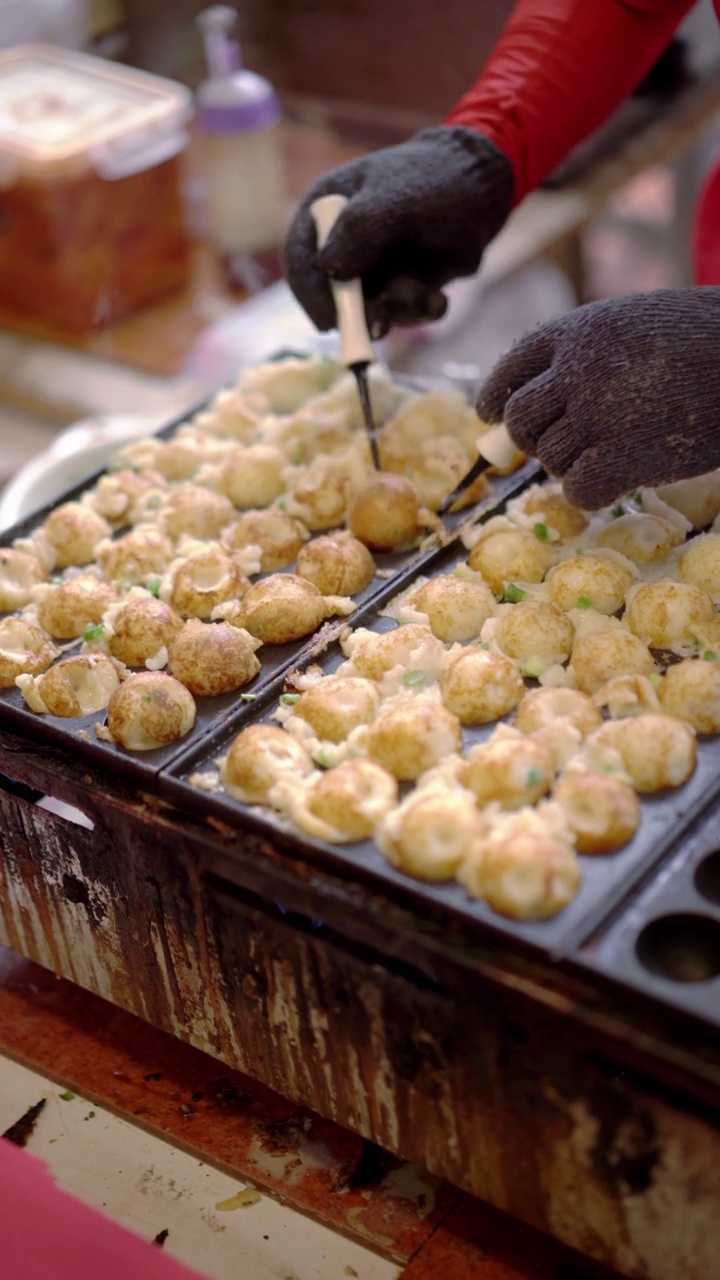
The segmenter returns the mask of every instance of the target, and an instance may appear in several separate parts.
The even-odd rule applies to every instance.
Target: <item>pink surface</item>
[[[190,1270],[98,1212],[57,1188],[44,1162],[0,1138],[0,1269],[4,1280],[100,1280],[193,1280],[201,1280],[199,1273]]]

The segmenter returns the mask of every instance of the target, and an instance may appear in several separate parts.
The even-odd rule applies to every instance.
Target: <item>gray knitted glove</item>
[[[696,287],[679,290],[665,290],[591,303],[535,329],[519,341],[499,361],[479,392],[478,411],[487,422],[503,421],[520,450],[537,457],[549,473],[562,479],[565,496],[580,508],[597,509],[638,486],[652,486],[697,475],[720,467],[720,287]]]
[[[317,327],[323,331],[335,326],[335,311],[327,277],[343,280],[362,277],[369,326],[374,336],[381,336],[392,324],[407,325],[440,318],[448,305],[441,287],[456,277],[471,275],[477,270],[485,247],[502,226],[512,207],[514,179],[509,161],[485,138],[465,126],[439,127],[423,131],[403,144],[377,151],[325,174],[307,191],[287,235],[285,247],[286,276],[293,293]],[[345,195],[349,199],[322,251],[317,251],[315,227],[308,208],[317,197],[333,193]]]

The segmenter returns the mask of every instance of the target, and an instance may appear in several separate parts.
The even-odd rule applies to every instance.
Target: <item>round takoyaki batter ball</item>
[[[490,722],[504,716],[516,706],[525,692],[525,686],[521,675],[516,666],[502,654],[476,647],[468,647],[452,658],[441,679],[440,688],[443,705],[464,724],[478,724]]]
[[[291,510],[311,532],[321,532],[335,527],[343,523],[346,517],[348,480],[346,475],[320,459],[302,471],[288,489],[288,503]]]
[[[118,598],[114,589],[110,584],[88,574],[67,580],[48,590],[37,603],[37,614],[39,623],[48,634],[59,640],[68,640],[80,637],[87,626],[99,624],[105,611]]]
[[[367,728],[366,748],[370,757],[401,781],[413,781],[444,758],[460,749],[462,741],[460,722],[457,717],[435,701],[426,701],[419,697],[411,698],[380,710],[374,720]]]
[[[262,572],[274,572],[295,561],[308,536],[305,526],[297,519],[275,508],[263,510],[248,510],[240,518],[223,530],[222,543],[231,553],[249,546],[259,546],[261,551],[260,568]]]
[[[610,746],[620,754],[624,768],[638,792],[651,792],[680,786],[691,776],[696,764],[696,740],[693,731],[684,723],[668,715],[650,713],[626,719],[608,721],[587,740],[589,745]]]
[[[494,640],[505,654],[523,664],[538,662],[544,667],[555,663],[560,664],[566,660],[572,650],[575,634],[573,626],[566,614],[554,605],[532,600],[525,600],[510,606],[498,617],[494,633]]]
[[[412,607],[426,615],[434,635],[446,643],[463,642],[478,636],[486,620],[494,614],[496,605],[491,590],[483,583],[466,580],[451,574],[445,574],[430,579],[412,591],[407,600]]]
[[[231,501],[224,495],[198,485],[187,483],[172,491],[164,502],[159,517],[159,523],[163,532],[174,541],[178,541],[183,535],[200,540],[209,540],[218,538],[222,530],[236,519],[237,513]]]
[[[430,664],[438,666],[445,660],[445,646],[433,635],[428,625],[411,623],[384,633],[364,633],[359,629],[352,633],[347,641],[341,641],[343,651],[350,657],[354,674],[379,682],[387,672],[400,665],[416,669],[426,667]]]
[[[47,572],[37,556],[12,548],[2,547],[0,551],[0,613],[9,612],[22,607],[31,601],[33,587],[47,580]]]
[[[296,568],[297,574],[311,582],[324,594],[354,595],[369,585],[375,574],[375,563],[369,549],[349,532],[343,531],[338,533],[317,537],[302,547],[298,555]]]
[[[0,620],[0,688],[12,688],[17,677],[24,674],[35,675],[45,671],[51,664],[59,652],[42,628],[21,618],[7,617]]]
[[[130,470],[123,470],[103,475],[92,492],[90,501],[93,509],[111,523],[117,525],[135,524],[140,518],[145,518],[148,513],[147,503],[156,494],[162,494],[167,488],[167,481],[160,473],[151,471],[142,473]]]
[[[348,525],[353,535],[371,549],[388,551],[415,538],[421,532],[419,499],[416,490],[409,480],[389,472],[378,472],[350,495],[347,512]]]
[[[243,596],[239,613],[233,620],[234,625],[245,628],[265,644],[271,645],[291,643],[313,632],[328,614],[325,597],[313,584],[294,574],[283,573],[273,575],[252,585]]]
[[[229,554],[215,545],[189,554],[173,571],[170,592],[170,603],[182,616],[208,620],[217,605],[241,598],[249,586],[249,581]]]
[[[63,568],[71,566],[85,566],[94,560],[96,545],[110,534],[111,528],[107,521],[89,506],[78,502],[68,502],[57,507],[45,520],[42,527],[43,534],[55,551],[55,568]]]
[[[502,915],[516,920],[545,919],[555,915],[573,899],[579,887],[581,876],[578,860],[570,845],[559,839],[531,814],[518,813],[480,842],[473,855],[460,866],[457,877],[471,897],[484,898],[493,910]]]
[[[526,735],[545,729],[559,719],[568,720],[578,730],[582,738],[586,737],[602,724],[603,720],[601,713],[588,695],[577,690],[562,687],[533,689],[527,691],[518,705],[513,720],[513,726]]]
[[[573,647],[569,667],[578,688],[584,693],[594,694],[611,679],[625,674],[650,675],[655,671],[654,660],[647,645],[638,637],[620,627],[608,627],[588,633],[578,639]]]
[[[544,486],[534,486],[527,496],[522,508],[524,515],[536,515],[538,520],[557,532],[561,538],[570,538],[580,534],[587,528],[589,521],[584,512],[570,504],[564,495],[559,485],[546,485]]]
[[[678,571],[683,580],[711,594],[720,594],[720,533],[709,533],[693,539],[684,550],[678,560]]]
[[[576,851],[582,854],[610,853],[624,846],[633,836],[640,822],[641,813],[639,800],[633,787],[622,779],[608,774],[588,772],[566,773],[557,783],[553,792],[553,799],[562,806],[575,839]]]
[[[485,824],[472,797],[460,789],[449,791],[429,788],[411,793],[401,804],[387,815],[376,833],[376,842],[388,861],[410,875],[425,881],[441,881],[452,877],[484,834]]]
[[[319,739],[339,743],[344,741],[358,725],[369,723],[374,717],[380,704],[380,692],[373,681],[360,677],[347,677],[330,675],[303,692],[293,708],[294,715],[304,720]]]
[[[508,582],[521,582],[534,583],[541,582],[554,560],[554,554],[549,544],[537,537],[535,533],[525,528],[496,529],[483,535],[470,554],[468,562],[470,568],[480,573],[496,595],[502,594]]]
[[[660,649],[693,640],[696,630],[716,617],[713,601],[707,593],[688,583],[658,581],[642,585],[633,595],[624,616],[629,629],[650,647]]]
[[[657,690],[663,712],[687,722],[697,734],[714,734],[720,732],[720,664],[717,660],[689,659],[669,666]]]
[[[684,534],[670,521],[652,512],[627,514],[610,521],[596,536],[596,545],[616,550],[636,564],[650,563],[664,559],[672,549],[683,542]]]
[[[271,804],[270,793],[277,782],[292,777],[305,778],[314,771],[309,754],[302,745],[282,729],[267,725],[257,724],[244,729],[235,737],[224,759],[220,761],[220,778],[228,793],[241,801],[251,804]]]
[[[111,655],[129,667],[143,667],[148,659],[154,658],[160,649],[167,646],[182,629],[183,621],[179,614],[166,603],[151,596],[128,600],[116,613],[112,621],[112,632],[108,640],[108,648]]]
[[[478,805],[482,807],[497,801],[506,810],[534,804],[549,791],[554,775],[554,758],[548,747],[538,740],[517,734],[510,737],[499,737],[474,745],[467,754],[459,773],[459,781],[473,794]]]
[[[473,457],[459,440],[447,436],[442,436],[423,443],[417,452],[402,465],[391,468],[410,478],[422,506],[436,511],[445,498],[450,494],[472,465]],[[488,489],[489,483],[486,474],[481,474],[450,507],[450,512],[456,512],[479,500]]]
[[[219,467],[218,484],[220,491],[239,509],[269,506],[286,488],[282,473],[287,465],[287,459],[281,449],[270,445],[256,444],[247,447],[237,446],[230,450]]]
[[[711,524],[720,512],[720,470],[658,487],[655,492],[665,503],[684,516],[696,530],[704,528]]]
[[[81,716],[99,711],[107,706],[112,695],[119,686],[120,678],[116,664],[103,654],[84,654],[71,656],[61,660],[43,674],[34,677],[27,675],[19,678],[18,684],[28,705],[35,711],[65,718]]]
[[[205,623],[197,619],[190,619],[170,643],[168,649],[168,671],[196,697],[210,697],[236,690],[248,684],[258,673],[261,664],[254,653],[261,643],[243,629],[226,623]]]
[[[155,527],[139,527],[114,541],[104,540],[96,550],[97,563],[105,579],[111,582],[122,581],[132,585],[143,584],[148,578],[162,575],[174,556],[173,543]]]
[[[619,611],[624,605],[627,592],[636,579],[631,567],[613,559],[583,554],[565,560],[552,568],[547,579],[552,603],[564,612],[577,607],[579,599],[587,608],[587,603],[599,613],[611,615]]]
[[[195,702],[189,691],[177,680],[164,672],[142,672],[131,676],[116,689],[109,701],[106,721],[107,733],[113,741],[130,750],[149,750],[167,745],[184,737],[193,727],[196,714]]]
[[[311,813],[332,828],[342,841],[356,841],[368,838],[382,819],[397,803],[397,781],[389,772],[370,760],[356,759],[346,761],[318,777],[308,794],[307,806]]]

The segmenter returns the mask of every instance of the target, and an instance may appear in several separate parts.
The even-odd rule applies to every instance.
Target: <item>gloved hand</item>
[[[471,275],[477,270],[485,247],[502,226],[512,207],[514,178],[509,161],[488,141],[470,128],[441,126],[422,131],[405,143],[371,153],[323,175],[306,193],[288,232],[285,247],[286,278],[294,294],[316,326],[323,331],[335,326],[335,310],[327,277],[343,280],[362,277],[368,324],[373,337],[381,337],[392,324],[407,325],[440,318],[448,303],[440,288],[455,277]],[[317,251],[315,227],[308,208],[316,198],[333,192],[349,198],[322,251]]]
[[[567,499],[581,508],[598,509],[632,489],[688,478],[720,467],[720,288],[698,287],[633,295],[587,304],[559,319],[542,324],[520,340],[501,358],[480,390],[477,412],[489,423],[504,421],[514,442],[524,452],[536,456],[548,472],[561,479]]]

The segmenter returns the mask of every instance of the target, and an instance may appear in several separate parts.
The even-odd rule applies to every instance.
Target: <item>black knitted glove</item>
[[[638,486],[652,486],[697,475],[720,467],[720,287],[696,287],[627,296],[585,305],[559,319],[542,324],[519,341],[497,364],[479,392],[478,413],[489,423],[504,421],[514,442],[525,453],[536,455],[547,471],[562,479],[567,500],[582,508],[597,509]]]
[[[335,327],[335,311],[327,277],[343,280],[362,277],[368,324],[373,336],[382,336],[392,324],[407,325],[440,318],[448,304],[440,288],[454,278],[475,273],[485,248],[506,220],[512,206],[514,178],[509,161],[485,138],[465,126],[437,127],[421,132],[403,144],[377,151],[325,174],[306,193],[289,230],[285,246],[286,277],[293,292],[319,330]],[[345,195],[349,200],[321,253],[317,251],[315,227],[308,208],[316,198],[333,193]]]

